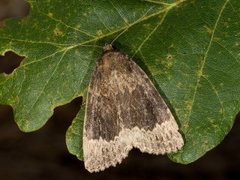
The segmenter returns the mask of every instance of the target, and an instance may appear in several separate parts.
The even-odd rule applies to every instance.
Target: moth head
[[[103,51],[105,52],[109,51],[113,51],[114,49],[112,45],[110,44],[105,44],[104,48],[103,46]]]

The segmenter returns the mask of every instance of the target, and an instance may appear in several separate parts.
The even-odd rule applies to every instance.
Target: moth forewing
[[[134,147],[140,149],[140,151],[155,154],[163,154],[177,151],[183,146],[184,142],[182,137],[178,130],[178,126],[174,118],[166,104],[148,77],[141,68],[126,55],[113,49],[111,45],[104,46],[104,52],[95,69],[92,75],[88,90],[86,109],[84,121],[83,142],[83,151],[85,166],[88,171],[92,172],[96,172],[119,163],[127,156],[129,151]]]

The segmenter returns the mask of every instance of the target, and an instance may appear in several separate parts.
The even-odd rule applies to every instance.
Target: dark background
[[[173,163],[165,156],[158,156],[141,153],[135,149],[131,151],[127,159],[115,168],[109,168],[103,172],[91,174],[84,169],[83,162],[79,161],[76,157],[71,155],[67,150],[65,142],[65,133],[79,109],[81,105],[81,98],[77,98],[70,103],[66,105],[56,108],[54,114],[43,128],[33,133],[24,133],[19,130],[14,120],[12,109],[10,106],[0,105],[0,179],[7,180],[40,180],[91,179],[169,179],[240,179],[240,115],[236,118],[236,122],[231,131],[220,145],[195,162],[188,165],[184,165]],[[23,2],[23,0],[0,0],[0,26],[2,26],[3,19],[11,17],[22,17],[28,14],[28,7]],[[11,73],[13,69],[17,67],[23,58],[18,56],[11,52],[7,52],[4,56],[0,56],[0,73]]]

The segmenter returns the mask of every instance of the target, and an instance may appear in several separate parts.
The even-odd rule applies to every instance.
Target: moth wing
[[[183,140],[181,135],[178,131],[178,126],[174,118],[163,99],[147,76],[139,66],[122,54],[116,53],[108,56],[113,60],[118,59],[119,66],[124,66],[120,69],[112,64],[110,70],[103,58],[102,65],[97,65],[91,80],[88,91],[88,96],[84,124],[83,147],[85,166],[90,172],[94,172],[99,171],[111,166],[114,166],[127,156],[129,151],[134,147],[138,148],[143,152],[155,154],[161,154],[175,152],[183,146]]]

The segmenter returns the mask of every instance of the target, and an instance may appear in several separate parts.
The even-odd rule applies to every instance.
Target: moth
[[[115,165],[127,157],[129,151],[133,148],[137,148],[141,151],[153,154],[162,154],[175,152],[183,146],[184,142],[182,137],[178,130],[178,126],[171,112],[153,84],[143,70],[132,60],[127,55],[115,50],[110,44],[105,45],[103,55],[97,63],[96,67],[92,75],[88,89],[83,134],[83,153],[85,168],[91,172],[98,172]]]

